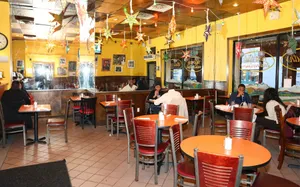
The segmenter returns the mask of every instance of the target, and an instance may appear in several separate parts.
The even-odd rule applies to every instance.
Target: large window
[[[300,85],[300,49],[296,51],[296,54],[291,55],[287,53],[288,49],[288,43],[290,32],[285,34],[281,34],[256,38],[247,39],[239,41],[242,43],[241,57],[239,59],[235,54],[234,65],[234,74],[233,87],[235,90],[238,84],[242,83],[246,85],[263,84],[269,87],[280,88],[288,85],[283,85],[288,83],[287,78],[291,81],[292,85]],[[295,32],[294,36],[300,47],[300,32]],[[234,47],[236,50],[236,45],[239,45],[237,40]]]
[[[203,75],[203,45],[201,44],[196,45],[165,50],[162,50],[162,54],[165,67],[165,86],[173,82],[177,88],[186,89],[197,89],[202,87]],[[185,54],[189,55],[185,59]]]

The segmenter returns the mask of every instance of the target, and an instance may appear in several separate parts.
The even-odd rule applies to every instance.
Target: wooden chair
[[[194,121],[193,128],[192,136],[197,136],[198,134],[198,129],[199,131],[200,123],[199,125],[200,120],[199,120],[203,114],[203,113],[204,112],[200,111],[196,114],[195,115]]]
[[[279,140],[280,138],[280,131],[273,130],[269,129],[264,129],[263,132],[263,137],[262,144],[265,148],[266,146],[266,140],[267,138]]]
[[[205,115],[209,113],[212,113],[210,105],[210,101],[214,101],[215,104],[216,100],[215,102],[215,96],[204,96],[203,104],[203,108],[202,112],[203,110],[202,121],[202,127],[204,127],[205,123]]]
[[[190,179],[195,180],[195,170],[194,165],[193,163],[189,161],[185,161],[182,155],[183,155],[180,148],[180,145],[182,141],[182,129],[180,125],[174,125],[169,129],[170,135],[171,148],[172,152],[174,177],[174,185],[172,186],[184,186],[184,179]],[[182,179],[178,181],[178,176]]]
[[[73,102],[72,113],[73,121],[76,122],[76,118],[78,115],[76,114],[79,114],[80,106],[80,101],[75,101]],[[73,91],[72,96],[78,96],[79,98],[80,93],[74,92]],[[80,121],[79,119],[78,121]]]
[[[116,116],[115,117],[111,117],[111,135],[113,135],[113,127],[116,126],[117,128],[117,139],[119,139],[119,129],[122,128],[126,128],[125,125],[124,115],[123,110],[127,108],[131,108],[132,106],[132,101],[130,100],[119,100],[121,101],[117,101],[116,114]]]
[[[170,114],[173,115],[178,115],[179,111],[179,107],[178,105],[170,104],[162,104],[161,106],[161,110],[165,116],[166,115]]]
[[[253,120],[253,115],[254,109],[252,108],[246,108],[238,107],[234,107],[233,110],[233,120],[240,120],[252,122]]]
[[[110,118],[113,117],[115,117],[116,113],[116,112],[115,108],[110,109],[106,108],[105,107],[106,115],[106,129],[108,130]],[[113,94],[109,94],[111,95],[105,95],[105,101],[117,101],[117,95]]]
[[[279,124],[281,129],[280,132],[280,138],[279,143],[281,147],[279,156],[278,157],[278,162],[279,160],[278,167],[276,168],[281,169],[284,159],[285,156],[289,156],[295,158],[300,158],[300,138],[290,137],[292,138],[287,137],[286,135],[286,131],[287,125],[285,124],[285,120],[282,114],[281,108],[280,108],[279,105],[275,106],[275,110],[277,118]]]
[[[256,178],[256,179],[253,184],[252,187],[263,187],[267,186],[276,187],[298,187],[300,186],[296,184],[291,181],[288,180],[284,178],[272,175],[265,173],[259,173]]]
[[[155,184],[158,184],[158,163],[160,163],[164,160],[165,156],[168,152],[168,148],[169,144],[168,142],[165,142],[158,144],[158,129],[157,125],[155,121],[149,120],[134,119],[134,133],[136,146],[136,163],[135,180],[138,181],[139,179],[139,163],[148,164],[154,164],[154,178]],[[167,159],[166,164],[167,162],[166,172],[168,172],[168,157],[167,155]],[[153,157],[154,159],[149,160],[149,157]],[[142,159],[139,159],[141,155]],[[146,161],[145,157],[147,157]]]
[[[65,142],[67,143],[68,141],[67,132],[68,116],[70,104],[70,100],[68,100],[67,103],[65,111],[65,115],[64,118],[54,118],[48,119],[46,124],[47,128],[47,137],[46,135],[47,141],[48,146],[50,143],[50,131],[64,130],[65,136]]]
[[[84,123],[90,119],[88,118],[92,118],[92,124],[94,124],[95,129],[96,127],[96,106],[97,98],[95,97],[91,97],[89,98],[81,98],[81,103],[80,101],[81,106],[79,112],[81,117],[80,122],[83,130],[84,128]]]
[[[240,138],[247,140],[252,141],[254,140],[255,128],[255,123],[250,122],[246,121],[238,120],[227,120],[227,132],[231,137]]]
[[[226,130],[227,126],[226,120],[225,118],[223,119],[219,117],[217,116],[219,115],[216,115],[214,110],[215,106],[215,102],[211,100],[212,101],[209,101],[211,113],[210,114],[210,123],[211,133],[212,135],[216,134],[220,134],[224,135],[226,134]],[[220,118],[216,120],[216,117]]]
[[[132,106],[131,108],[127,108],[123,110],[124,116],[125,125],[126,129],[127,139],[128,146],[127,151],[128,153],[127,158],[128,156],[127,161],[128,165],[130,162],[130,151],[131,143],[134,143],[134,139],[133,124],[134,114],[134,110]]]
[[[239,187],[241,178],[241,174],[243,165],[243,156],[241,155],[238,157],[233,157],[217,155],[206,153],[198,152],[197,147],[194,151],[195,172],[196,178],[196,186],[199,187],[199,186],[203,187],[218,186],[235,187]]]
[[[3,110],[1,101],[0,104],[0,118],[1,122],[2,140],[2,145],[4,149],[6,144],[6,139],[7,135],[12,134],[18,133],[22,132],[23,134],[24,145],[25,147],[27,143],[26,136],[26,128],[25,123],[24,121],[14,122],[8,123],[10,122],[5,122]]]

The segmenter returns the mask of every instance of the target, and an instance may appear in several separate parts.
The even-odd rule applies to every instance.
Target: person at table
[[[228,104],[232,104],[234,101],[234,104],[238,104],[239,105],[243,103],[248,103],[246,104],[252,103],[249,95],[245,91],[245,86],[244,84],[240,84],[238,87],[238,88],[237,92],[233,92],[230,96]]]
[[[135,90],[148,90],[148,87],[146,82],[144,78],[140,78],[137,82],[137,89]]]
[[[28,129],[32,128],[32,120],[30,114],[20,114],[18,111],[22,104],[30,104],[30,99],[27,94],[23,91],[21,89],[21,85],[19,81],[16,80],[12,82],[12,85],[10,89],[4,92],[2,97],[1,100],[3,108],[4,116],[6,122],[10,123],[22,121],[25,121],[26,128]]]
[[[155,89],[150,92],[148,96],[148,101],[150,104],[150,113],[153,114],[158,114],[161,109],[161,106],[160,105],[156,105],[154,104],[154,100],[155,100],[161,97],[164,93],[162,92],[160,83],[158,83],[155,85]]]
[[[268,88],[264,93],[264,99],[263,104],[264,108],[268,115],[266,116],[258,116],[256,120],[255,134],[254,141],[258,143],[260,143],[258,139],[259,138],[260,130],[263,129],[267,129],[280,131],[280,127],[278,123],[277,116],[276,117],[275,105],[276,107],[278,104],[281,109],[283,117],[285,115],[287,110],[285,105],[279,97],[278,91],[276,89],[272,88]]]
[[[135,91],[137,88],[137,86],[133,84],[133,81],[131,80],[129,80],[127,85],[120,90],[121,91]]]
[[[173,84],[169,84],[168,89],[169,87],[169,91],[154,101],[155,106],[156,105],[165,104],[171,104],[178,105],[179,107],[179,115],[182,116],[183,116],[188,119],[189,115],[188,114],[188,110],[186,101],[184,97],[182,97],[181,93],[175,90],[175,85]]]

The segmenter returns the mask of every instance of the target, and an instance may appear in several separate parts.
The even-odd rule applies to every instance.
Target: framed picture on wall
[[[109,58],[102,58],[102,71],[110,71],[111,69],[111,59]]]
[[[128,60],[128,68],[134,68],[135,66],[135,61],[133,60]]]
[[[67,74],[67,68],[65,67],[58,67],[57,70],[57,75],[62,76],[66,76]]]
[[[65,66],[66,64],[66,58],[60,58],[59,64],[61,65],[59,66]]]
[[[71,72],[76,72],[77,64],[77,62],[75,61],[69,61],[69,65],[68,70]]]
[[[17,67],[24,67],[24,60],[17,60]]]
[[[121,66],[115,66],[115,72],[121,73],[122,71],[123,73],[123,67]]]
[[[126,56],[123,54],[114,54],[113,57],[113,65],[124,65],[126,60]]]

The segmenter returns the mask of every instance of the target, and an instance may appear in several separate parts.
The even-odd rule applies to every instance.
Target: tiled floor
[[[125,187],[129,186],[134,187],[146,187],[154,186],[153,167],[150,167],[140,171],[139,182],[134,181],[135,171],[135,164],[132,150],[130,164],[127,164],[127,141],[124,134],[120,134],[120,140],[117,140],[115,136],[109,136],[104,127],[98,126],[96,129],[91,126],[86,126],[84,130],[73,124],[70,120],[68,131],[69,143],[64,142],[63,132],[54,132],[51,136],[51,146],[39,144],[31,145],[23,148],[22,135],[15,135],[11,144],[5,149],[0,149],[0,165],[4,159],[1,169],[4,169],[53,161],[66,159],[69,172],[73,186],[90,187],[107,187],[111,186],[120,187]],[[275,141],[268,140],[268,148],[272,154],[272,159],[268,166],[260,169],[261,171],[289,179],[300,185],[300,169],[292,169],[287,167],[287,164],[292,163],[300,164],[300,161],[286,157],[285,162],[281,170],[277,170],[277,166],[278,146]],[[169,172],[165,174],[163,166],[158,180],[159,184],[155,186],[169,187],[173,186],[173,171],[171,167]],[[40,119],[40,135],[45,135],[45,119]],[[209,128],[200,129],[200,134],[209,134]],[[191,127],[185,130],[185,135],[191,134]],[[31,131],[28,135],[32,135]]]

